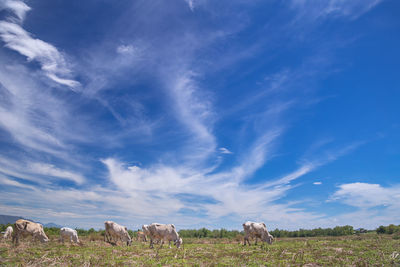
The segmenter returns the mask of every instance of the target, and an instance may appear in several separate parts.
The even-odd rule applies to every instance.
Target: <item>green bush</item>
[[[397,226],[393,224],[388,225],[390,226],[382,226],[382,225],[377,228],[376,231],[379,234],[392,234],[400,232],[400,225]]]

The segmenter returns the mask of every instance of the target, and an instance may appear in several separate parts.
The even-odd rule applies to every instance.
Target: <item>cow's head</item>
[[[127,246],[130,246],[132,242],[132,240],[128,233],[127,232],[126,241]]]
[[[181,246],[183,242],[182,238],[180,238],[174,241],[174,246],[175,244],[177,248],[181,248],[179,247]]]
[[[128,231],[127,227],[123,227],[125,228],[125,240],[127,244],[127,246],[130,246],[132,242],[132,240],[128,232]]]
[[[37,236],[38,239],[43,243],[45,243],[49,241],[49,239],[44,232],[45,231],[40,231],[38,235]]]
[[[270,234],[269,233],[266,237],[266,240],[265,241],[269,244],[271,245],[273,243],[274,239],[274,237]]]
[[[274,237],[269,233],[266,231],[264,233],[263,232],[261,237],[262,241],[269,243],[267,244],[272,244],[273,240],[274,242]]]

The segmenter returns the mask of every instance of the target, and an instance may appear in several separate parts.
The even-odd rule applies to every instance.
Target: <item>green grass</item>
[[[62,266],[305,266],[400,266],[400,256],[392,256],[394,252],[400,253],[400,240],[388,235],[365,234],[358,236],[305,238],[285,238],[279,239],[271,245],[243,246],[234,240],[222,239],[184,239],[184,248],[178,249],[174,247],[169,249],[167,245],[160,249],[159,245],[155,245],[155,249],[150,249],[148,243],[133,242],[132,246],[128,247],[120,243],[115,247],[95,238],[82,237],[83,245],[81,246],[65,243],[64,245],[59,243],[56,236],[51,236],[51,241],[47,244],[36,243],[29,239],[21,240],[20,245],[16,247],[12,245],[10,241],[0,241],[0,266],[45,266],[49,265]]]

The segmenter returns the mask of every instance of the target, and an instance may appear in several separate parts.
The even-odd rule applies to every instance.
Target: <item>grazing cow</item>
[[[271,245],[274,239],[273,237],[268,231],[265,224],[263,223],[249,222],[247,222],[243,224],[243,228],[245,233],[244,241],[244,245],[246,245],[246,240],[250,246],[249,237],[255,237],[256,239],[255,244],[257,244],[257,238],[259,238],[264,242],[266,242]]]
[[[4,233],[3,238],[5,239],[7,239],[11,238],[13,231],[13,230],[12,226],[8,226],[6,229],[6,231]]]
[[[105,224],[105,241],[111,244],[115,245],[119,239],[120,241],[126,242],[127,246],[130,246],[132,241],[127,229],[127,227],[123,226],[111,221],[107,221],[103,224]],[[112,242],[113,239],[115,239],[115,242]]]
[[[162,247],[165,240],[169,241],[169,247],[171,248],[170,242],[174,240],[174,245],[176,245],[178,249],[182,243],[182,239],[179,236],[174,225],[172,224],[162,224],[154,223],[150,225],[149,224],[148,230],[149,228],[150,244],[150,248],[153,248],[153,239],[157,239],[161,240],[161,246],[159,247]]]
[[[137,234],[137,240],[139,241],[143,240],[141,241],[147,242],[147,239],[145,233],[141,231],[138,231]]]
[[[142,225],[142,229],[145,235],[148,236],[150,235],[149,226],[150,225]]]
[[[73,229],[66,227],[64,227],[60,229],[60,241],[64,243],[64,238],[68,238],[66,239],[70,241],[75,243],[80,244],[80,240],[79,242],[77,231]]]
[[[49,240],[45,233],[41,224],[22,219],[20,219],[15,222],[14,227],[15,230],[11,240],[17,245],[19,242],[19,238],[22,234],[22,236],[26,236],[31,235],[35,240],[38,239],[42,242],[48,242]]]

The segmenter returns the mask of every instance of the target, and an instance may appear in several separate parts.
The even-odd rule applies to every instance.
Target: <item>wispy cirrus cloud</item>
[[[64,56],[52,45],[46,42],[31,36],[31,34],[24,30],[21,25],[24,19],[26,12],[31,9],[24,2],[15,0],[16,1],[5,1],[0,8],[11,10],[16,14],[20,21],[16,21],[11,19],[0,21],[0,37],[5,44],[6,47],[16,51],[22,55],[27,57],[28,61],[37,61],[40,65],[46,76],[55,82],[59,84],[67,86],[73,89],[78,87],[80,83],[72,79],[62,78],[62,76],[70,76],[71,71],[67,66]]]
[[[195,79],[196,75],[195,73],[188,71],[181,72],[183,73],[178,72],[176,77],[173,77],[168,86],[167,89],[171,97],[175,114],[177,118],[187,130],[191,133],[192,137],[196,142],[191,146],[192,154],[189,158],[203,159],[207,157],[216,150],[216,140],[213,132],[213,124],[215,120],[215,114],[212,108],[212,99],[206,95],[201,95],[201,92]]]
[[[31,8],[23,2],[22,1],[14,0],[3,0],[0,4],[0,10],[6,9],[7,10],[11,10],[18,18],[21,22],[24,20],[26,14]]]
[[[51,182],[56,181],[64,180],[65,181],[71,181],[78,185],[80,185],[85,182],[84,176],[76,172],[70,170],[58,168],[52,164],[36,161],[28,161],[20,158],[20,160],[18,161],[1,157],[0,158],[0,172],[10,177],[17,177],[21,179],[34,182],[40,184],[51,184]]]
[[[193,10],[194,12],[194,0],[184,0],[186,1],[188,5],[192,12]]]
[[[356,0],[352,1],[340,0],[318,1],[296,0],[292,0],[291,3],[294,8],[302,10],[300,11],[304,16],[306,13],[314,19],[325,18],[329,16],[347,17],[351,19],[356,19],[373,8],[384,0]]]

